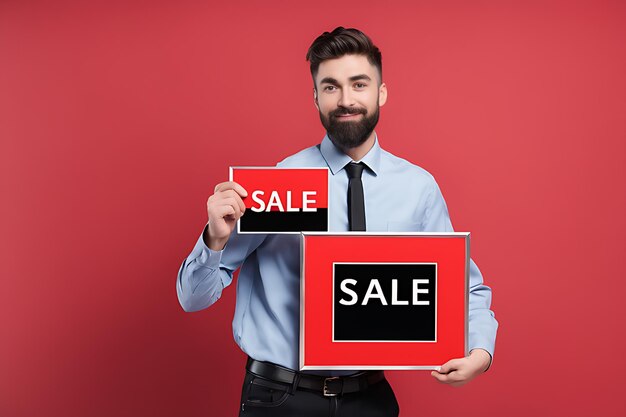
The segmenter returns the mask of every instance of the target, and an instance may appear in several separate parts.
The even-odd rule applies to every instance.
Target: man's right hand
[[[214,194],[207,200],[208,226],[207,231],[203,237],[205,244],[212,250],[218,251],[223,249],[235,227],[237,221],[244,213],[246,209],[242,199],[248,195],[247,191],[240,185],[232,181],[219,183],[214,190]]]

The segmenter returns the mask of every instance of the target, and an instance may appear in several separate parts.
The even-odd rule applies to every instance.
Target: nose
[[[344,88],[341,93],[340,97],[339,98],[338,106],[345,107],[351,107],[355,105],[355,101],[353,96],[351,94],[350,89]]]

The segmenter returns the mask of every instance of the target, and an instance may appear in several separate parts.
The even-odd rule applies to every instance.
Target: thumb
[[[458,359],[452,359],[441,366],[440,373],[445,374],[449,373],[457,369],[458,369],[460,360]]]

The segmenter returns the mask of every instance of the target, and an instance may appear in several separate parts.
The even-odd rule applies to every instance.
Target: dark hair
[[[325,32],[317,38],[313,42],[306,54],[306,60],[310,62],[310,68],[313,79],[314,85],[319,66],[323,61],[338,58],[348,54],[352,54],[365,55],[370,63],[376,67],[382,80],[382,58],[381,53],[378,48],[372,42],[370,38],[358,29],[350,28],[344,28],[340,26],[336,28],[331,32]]]

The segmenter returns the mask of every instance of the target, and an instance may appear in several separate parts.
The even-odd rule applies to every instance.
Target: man
[[[191,253],[181,266],[177,282],[178,298],[185,311],[197,311],[212,305],[232,281],[233,272],[241,266],[237,287],[237,298],[233,329],[235,341],[249,357],[242,393],[240,415],[305,416],[398,416],[399,410],[394,394],[381,371],[312,373],[295,371],[298,366],[300,263],[299,235],[238,235],[235,229],[236,223],[246,210],[242,200],[248,192],[235,182],[224,182],[217,185],[207,203],[208,223]],[[450,232],[452,228],[445,202],[433,177],[424,170],[381,149],[374,129],[379,117],[379,108],[387,101],[387,87],[382,81],[381,51],[359,30],[339,27],[331,32],[325,32],[314,41],[307,54],[314,85],[314,102],[327,133],[320,145],[308,148],[280,162],[281,167],[329,167],[331,173],[329,195],[330,204],[329,223],[330,232],[352,230]],[[451,360],[443,365],[440,372],[432,371],[433,377],[445,384],[462,385],[489,368],[494,347],[497,323],[490,309],[491,290],[483,284],[482,276],[472,260],[470,266],[469,327],[470,356]],[[346,198],[355,178],[361,178],[363,201]]]

